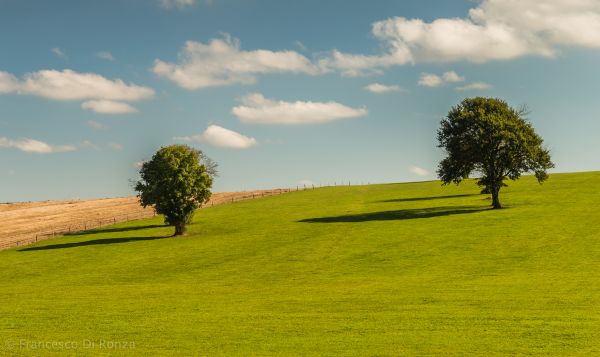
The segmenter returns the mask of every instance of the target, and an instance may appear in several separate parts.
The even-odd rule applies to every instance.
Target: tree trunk
[[[180,236],[184,235],[186,231],[186,227],[184,222],[180,222],[175,224],[175,231],[174,236]]]
[[[499,193],[500,189],[499,187],[495,187],[491,189],[492,197],[492,205],[493,209],[501,209],[502,207],[499,198]]]

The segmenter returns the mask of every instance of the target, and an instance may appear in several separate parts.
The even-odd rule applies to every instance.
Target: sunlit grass
[[[0,252],[0,353],[44,355],[55,350],[75,354],[285,355],[554,354],[600,353],[600,173],[554,174],[542,187],[528,176],[501,192],[504,210],[488,210],[490,200],[473,184],[441,187],[439,182],[325,188],[230,204],[199,211],[187,237],[171,238],[171,227],[162,227],[160,218],[127,223],[78,235],[46,241],[33,246]],[[79,341],[78,349],[66,351],[64,346],[31,350],[31,342]],[[100,341],[134,342],[134,348],[127,346],[100,347]],[[84,350],[83,340],[95,343]]]

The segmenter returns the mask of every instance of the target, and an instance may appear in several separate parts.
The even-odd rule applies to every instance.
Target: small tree
[[[543,141],[526,118],[526,109],[516,110],[500,99],[476,97],[463,100],[462,103],[452,108],[446,117],[441,122],[441,127],[437,132],[439,146],[446,151],[447,157],[440,162],[437,173],[444,184],[454,183],[458,184],[474,172],[479,174],[478,185],[483,187],[482,193],[490,193],[492,197],[492,207],[497,209],[502,207],[499,198],[499,192],[506,179],[517,180],[524,172],[533,172],[540,184],[548,178],[546,170],[554,167],[548,150],[542,146]]]
[[[171,145],[160,149],[154,155],[150,161],[144,162],[140,170],[141,180],[136,183],[135,187],[143,207],[154,205],[155,211],[165,216],[165,223],[175,227],[175,236],[183,235],[186,229],[186,225],[192,221],[194,211],[210,199],[213,178],[216,174],[216,163],[204,156],[202,152],[184,145]]]

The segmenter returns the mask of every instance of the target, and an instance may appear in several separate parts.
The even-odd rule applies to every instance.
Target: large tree
[[[150,161],[144,162],[140,170],[140,179],[134,186],[143,207],[153,205],[157,213],[164,215],[166,224],[175,226],[175,236],[183,235],[186,229],[186,225],[191,222],[195,210],[208,201],[211,195],[211,189],[213,178],[216,174],[216,164],[205,156],[202,152],[184,145],[171,145],[160,149],[154,155]]]
[[[533,172],[540,184],[548,178],[547,169],[554,167],[548,150],[543,147],[543,141],[526,118],[526,109],[517,110],[511,107],[502,99],[477,97],[463,100],[460,104],[452,108],[442,121],[438,134],[439,147],[443,148],[448,155],[439,164],[437,173],[444,184],[454,183],[458,184],[473,173],[479,176],[478,185],[483,187],[482,193],[490,193],[492,197],[492,206],[497,209],[502,207],[499,198],[499,190],[505,186],[505,179],[517,180],[522,173]]]

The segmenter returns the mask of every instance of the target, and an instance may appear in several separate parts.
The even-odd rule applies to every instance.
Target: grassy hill
[[[0,353],[45,354],[54,350],[76,354],[286,355],[543,354],[600,354],[600,173],[554,174],[542,187],[529,176],[511,185],[500,194],[506,209],[488,210],[489,200],[473,183],[443,187],[437,182],[323,188],[210,208],[199,212],[187,238],[170,238],[173,229],[162,227],[160,219],[143,220],[48,241],[29,247],[0,252]],[[65,342],[75,342],[74,349],[67,349]],[[51,347],[47,342],[64,343]]]

